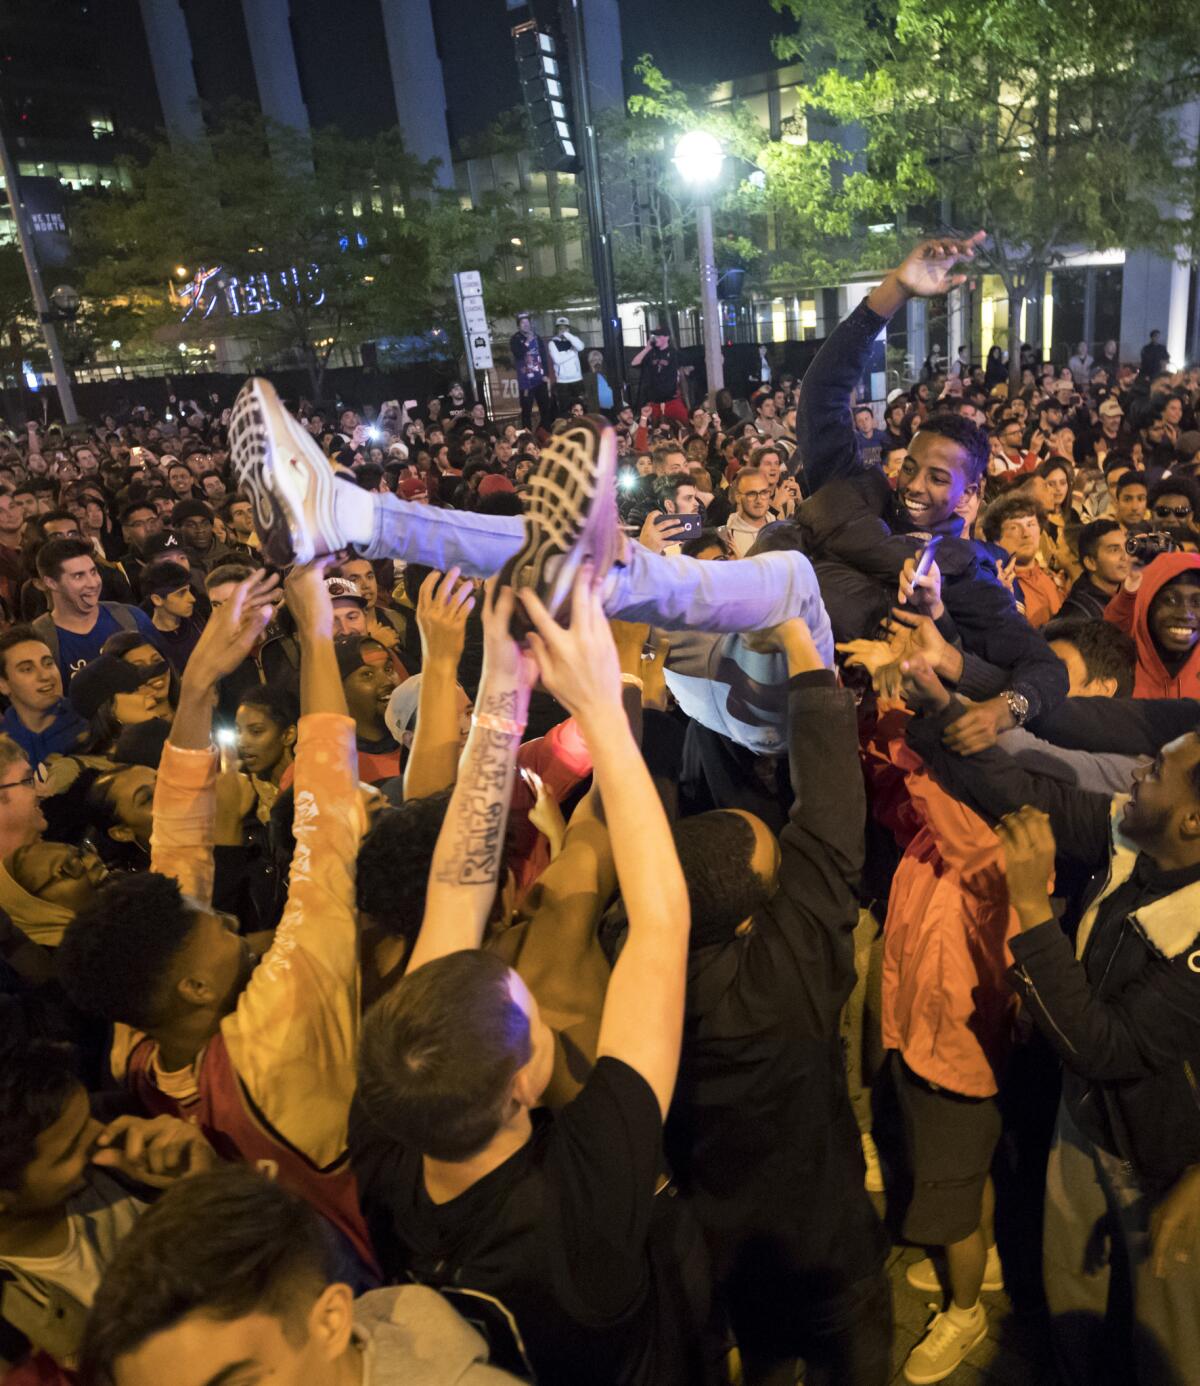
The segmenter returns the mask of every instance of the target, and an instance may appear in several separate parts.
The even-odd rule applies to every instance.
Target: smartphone
[[[704,526],[702,517],[698,515],[658,514],[655,521],[657,527],[662,527],[668,525],[674,526],[671,538],[676,541],[681,541],[700,533]]]
[[[936,557],[936,551],[941,542],[942,535],[930,537],[920,552],[915,570],[913,575],[914,579],[926,576],[930,572]]]

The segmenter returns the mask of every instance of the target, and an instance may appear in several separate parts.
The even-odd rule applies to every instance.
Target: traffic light
[[[525,104],[532,123],[541,163],[547,171],[577,172],[578,166],[568,93],[568,78],[560,63],[558,46],[552,34],[538,29],[533,20],[513,28],[519,78]]]

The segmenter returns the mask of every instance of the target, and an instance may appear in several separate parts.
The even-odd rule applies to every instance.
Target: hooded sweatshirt
[[[1111,600],[1104,613],[1105,618],[1134,638],[1137,649],[1137,665],[1134,689],[1134,698],[1200,698],[1200,640],[1196,643],[1181,666],[1173,674],[1169,672],[1150,633],[1149,614],[1152,601],[1166,584],[1186,572],[1193,572],[1200,582],[1200,555],[1184,553],[1161,554],[1146,567],[1140,587],[1134,593],[1122,587]]]
[[[354,1302],[355,1331],[365,1351],[364,1386],[503,1386],[519,1379],[488,1364],[488,1352],[482,1336],[436,1291],[422,1285],[375,1290]]]
[[[27,892],[13,877],[5,865],[0,865],[0,906],[35,944],[57,948],[68,925],[75,916],[72,911],[60,905],[46,901]]]

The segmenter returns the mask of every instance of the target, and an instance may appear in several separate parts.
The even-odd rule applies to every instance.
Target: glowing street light
[[[682,179],[694,189],[696,197],[698,250],[700,259],[702,322],[707,380],[710,397],[724,387],[723,359],[712,220],[711,189],[721,174],[725,156],[719,141],[707,131],[698,130],[684,134],[675,145],[674,163]]]

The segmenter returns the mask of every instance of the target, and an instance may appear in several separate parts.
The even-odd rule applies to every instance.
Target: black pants
[[[538,404],[540,426],[547,429],[553,424],[556,414],[547,382],[543,379],[531,389],[520,389],[519,396],[522,424],[525,430],[532,431],[532,413],[534,401]]]
[[[885,1270],[881,1270],[822,1301],[808,1298],[802,1307],[801,1321],[795,1324],[789,1337],[794,1341],[796,1356],[805,1362],[804,1386],[885,1386],[891,1375],[892,1304],[890,1283]],[[749,1381],[763,1374],[778,1357],[755,1345],[751,1332],[739,1334],[739,1346]],[[733,1328],[738,1329],[735,1312]]]

